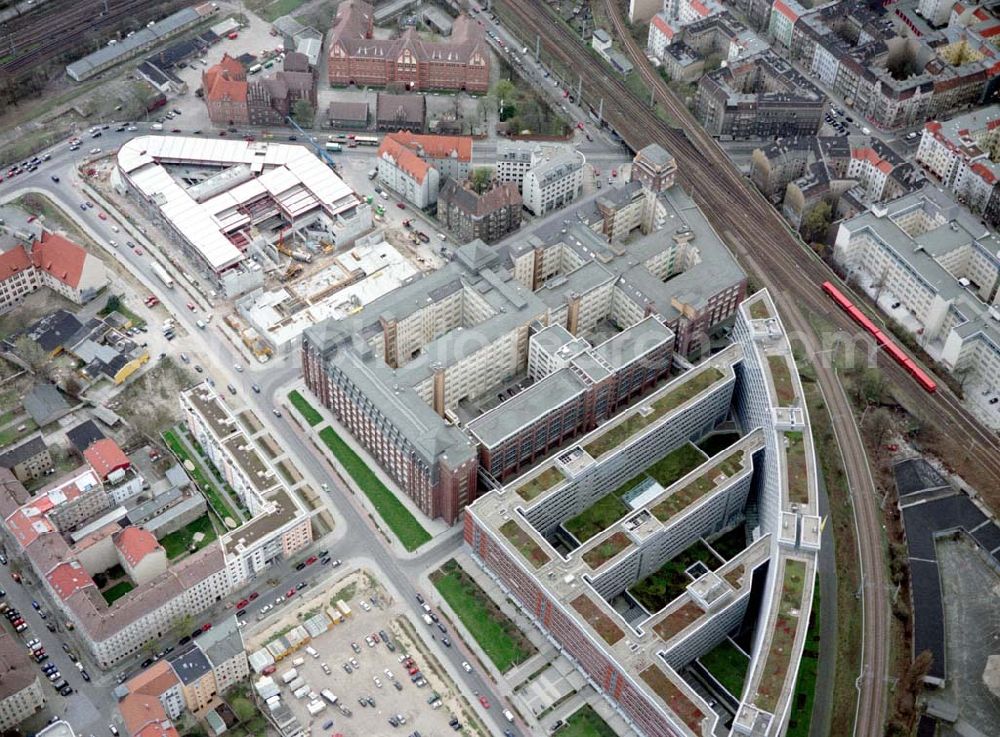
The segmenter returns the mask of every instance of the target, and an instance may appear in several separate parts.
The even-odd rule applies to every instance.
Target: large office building
[[[979,384],[995,393],[1000,367],[1000,239],[940,190],[929,186],[887,204],[877,206],[841,224],[835,240],[834,258],[839,267],[877,301],[879,306],[905,330],[918,337],[922,347],[949,370],[964,373],[968,386]]]
[[[745,276],[692,201],[676,188],[657,194],[636,182],[591,197],[571,210],[543,220],[525,234],[490,247],[476,240],[458,249],[452,262],[375,300],[348,319],[327,321],[303,332],[303,373],[307,385],[426,514],[452,522],[478,492],[477,476],[483,456],[501,477],[522,468],[555,442],[543,436],[564,422],[557,434],[564,439],[585,431],[638,389],[647,390],[659,374],[638,359],[650,351],[665,362],[673,351],[690,356],[706,349],[711,328],[733,315],[747,288]],[[547,404],[553,411],[541,417],[528,402],[519,402],[525,412],[494,410],[496,394],[512,381],[536,382],[528,373],[533,335],[554,324],[588,344],[553,381],[565,403]],[[508,463],[499,460],[501,438],[477,440],[472,428],[487,438],[486,423],[475,420],[491,410],[503,415],[511,437],[536,432],[531,449]],[[573,410],[577,388],[585,404],[598,403],[583,413]],[[652,315],[666,329],[634,328]]]
[[[338,7],[334,26],[328,37],[328,76],[331,86],[375,86],[400,85],[411,91],[422,90],[459,90],[476,93],[487,93],[490,82],[490,54],[483,27],[464,13],[454,20],[450,36],[446,39],[431,41],[421,38],[413,28],[408,28],[399,38],[387,39],[374,37],[374,6],[360,0],[347,0]]]
[[[249,256],[251,247],[275,244],[289,229],[299,231],[308,227],[314,235],[341,248],[372,229],[371,208],[321,160],[302,145],[175,136],[140,136],[122,145],[118,152],[115,185],[172,234],[187,257],[201,270],[210,274],[212,283],[224,295],[233,297],[263,285],[263,268]],[[184,176],[189,167],[197,167],[203,175],[194,182]],[[179,255],[168,254],[173,262]]]
[[[644,737],[705,737],[714,734],[777,736],[783,734],[794,707],[795,681],[807,634],[821,527],[817,489],[817,469],[805,400],[789,342],[770,297],[762,291],[739,305],[732,344],[634,403],[520,477],[483,495],[465,511],[464,536],[471,556],[638,734]],[[742,687],[725,709],[707,698],[688,666],[731,636],[740,637],[750,662]],[[637,592],[637,585],[666,568],[674,559],[695,549],[705,552],[700,562],[686,567],[678,593],[654,602]],[[680,470],[663,460],[713,432],[723,421],[740,436],[723,450],[703,454]],[[739,543],[723,554],[714,541],[739,531]],[[735,713],[730,730],[723,725]]]

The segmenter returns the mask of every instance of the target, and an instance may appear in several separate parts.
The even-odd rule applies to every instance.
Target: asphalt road
[[[84,193],[74,170],[92,147],[101,147],[103,155],[131,137],[143,134],[143,125],[135,133],[104,130],[100,139],[85,139],[79,151],[71,152],[65,144],[50,149],[51,158],[35,172],[0,183],[0,201],[10,198],[30,189],[38,189],[55,202],[85,231],[102,245],[160,300],[188,334],[174,341],[173,356],[186,349],[198,354],[201,364],[220,388],[231,382],[238,387],[256,383],[262,387],[261,394],[244,391],[241,398],[256,409],[264,424],[300,470],[315,481],[316,490],[325,496],[328,506],[338,514],[340,529],[351,532],[329,542],[318,543],[334,557],[348,562],[360,559],[370,560],[385,581],[407,602],[416,623],[422,613],[416,600],[415,583],[429,562],[461,547],[461,527],[455,527],[434,539],[418,557],[398,557],[396,548],[388,549],[356,502],[326,462],[313,451],[286,416],[278,420],[271,412],[280,402],[280,388],[299,377],[298,355],[276,359],[266,364],[247,363],[217,331],[218,320],[206,330],[199,330],[195,324],[203,312],[192,313],[185,305],[191,300],[201,304],[203,299],[183,292],[180,281],[175,289],[168,289],[150,272],[150,253],[156,249],[141,233],[127,234],[124,222],[118,221],[119,232],[113,231],[114,212],[108,221],[99,219],[100,203],[83,213],[79,203],[94,199]],[[499,736],[506,728],[519,735],[518,727],[507,725],[499,712],[506,706],[494,688],[475,670],[470,674],[461,669],[461,660],[469,660],[456,636],[452,648],[444,648],[438,639],[427,643],[468,695],[471,704]],[[109,713],[109,676],[85,692],[97,713]],[[271,601],[298,581],[292,573],[266,592],[254,603]],[[147,251],[141,256],[121,245],[130,238]],[[478,692],[486,695],[493,707],[487,712],[472,695]],[[374,156],[374,150],[355,149],[347,155]],[[237,362],[247,369],[238,374],[233,367]],[[120,245],[115,249],[105,245],[113,239]],[[328,483],[329,491],[320,490],[321,483]],[[199,621],[210,620],[207,613],[199,616]],[[50,180],[53,175],[60,177],[59,184]],[[93,720],[79,721],[83,726]]]

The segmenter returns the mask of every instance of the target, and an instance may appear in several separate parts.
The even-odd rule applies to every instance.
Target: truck
[[[314,716],[324,710],[326,705],[322,701],[318,700],[314,700],[307,704],[307,710],[310,715]]]
[[[378,173],[378,170],[376,166],[375,168],[370,169],[368,172],[368,176],[369,180],[373,180],[377,177]]]
[[[169,288],[174,288],[174,281],[172,277],[160,263],[154,261],[151,266],[152,272]]]
[[[282,682],[287,685],[297,677],[298,673],[297,669],[293,667],[288,671],[281,676]]]
[[[336,153],[340,153],[342,150],[342,144],[335,142],[329,142],[325,144],[325,148],[327,152]]]
[[[247,72],[251,75],[259,73],[263,68],[262,64],[255,64],[248,68]]]
[[[337,705],[338,697],[332,693],[329,689],[323,689],[321,692],[322,697],[331,705]]]

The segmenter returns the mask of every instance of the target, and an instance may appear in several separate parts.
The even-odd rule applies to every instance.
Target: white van
[[[318,659],[319,654],[312,646],[307,646],[305,649],[306,653],[310,655],[313,659]]]
[[[162,131],[163,129],[163,125],[159,123],[155,123],[151,125],[151,130],[158,131]]]

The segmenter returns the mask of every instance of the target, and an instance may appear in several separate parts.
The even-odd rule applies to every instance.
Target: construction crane
[[[312,135],[301,128],[291,116],[286,116],[287,122],[292,126],[313,145],[317,155],[326,162],[330,168],[336,170],[337,166],[335,162],[330,155],[326,152],[325,147],[318,142]]]

